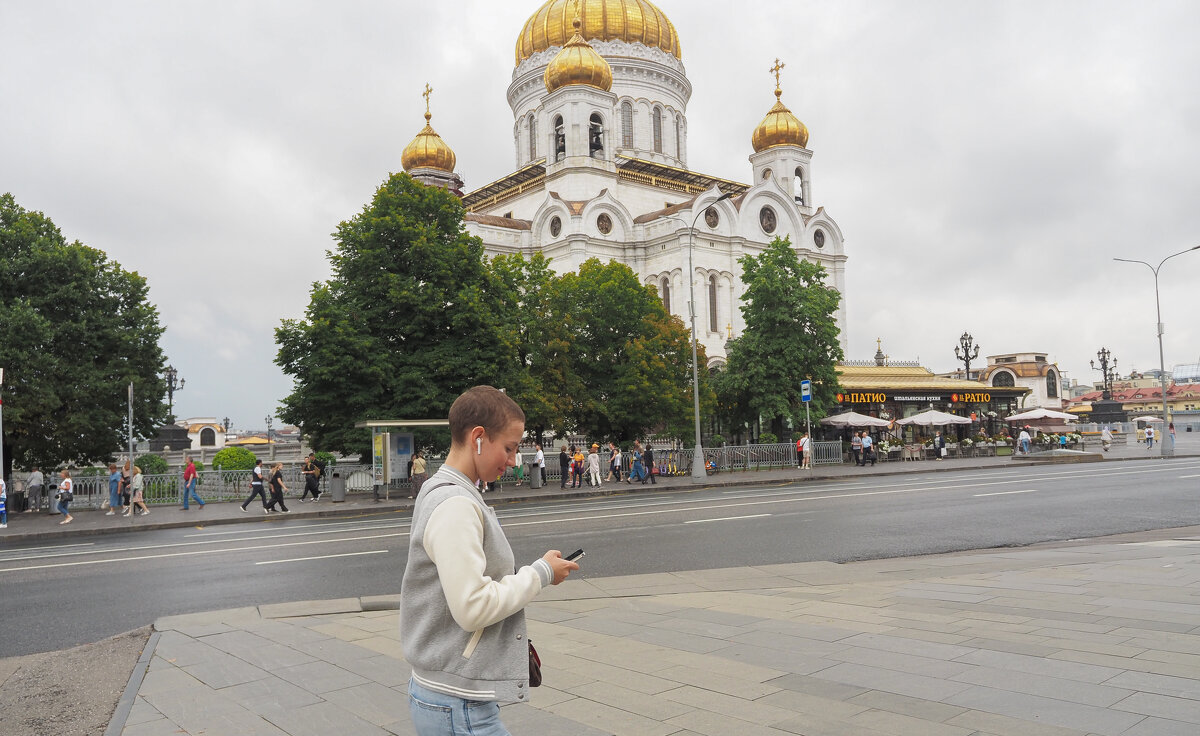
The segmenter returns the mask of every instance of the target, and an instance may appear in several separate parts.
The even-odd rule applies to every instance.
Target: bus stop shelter
[[[380,486],[384,488],[384,499],[389,497],[390,484],[393,478],[407,478],[407,460],[415,451],[411,432],[404,432],[400,430],[420,428],[449,427],[449,422],[445,419],[396,419],[394,420],[368,420],[356,423],[355,428],[369,428],[372,433],[372,451],[373,457],[372,472],[374,495],[376,499],[380,499]],[[402,470],[400,476],[392,472],[393,464],[399,465],[398,470]]]

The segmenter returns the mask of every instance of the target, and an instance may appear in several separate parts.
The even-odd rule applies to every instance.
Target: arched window
[[[554,121],[553,141],[554,161],[560,161],[565,159],[565,133],[562,116],[555,116]]]
[[[1006,371],[1000,371],[993,376],[991,383],[992,386],[997,387],[1012,387],[1016,385],[1012,374]]]
[[[710,332],[719,332],[718,324],[717,307],[718,300],[717,295],[717,280],[715,275],[709,277],[708,291],[709,289],[709,312]]]
[[[669,315],[672,309],[671,306],[671,296],[669,279],[667,277],[663,277],[661,281],[661,296],[663,304]]]
[[[535,116],[531,113],[528,118],[529,152],[529,162],[537,159],[537,148],[536,144],[537,134],[537,126]]]
[[[681,116],[677,114],[675,117],[675,131],[676,153],[676,158],[682,161],[682,131]]]
[[[1059,393],[1058,388],[1058,378],[1056,373],[1052,370],[1047,372],[1046,383],[1047,398],[1058,398]]]
[[[653,108],[652,116],[653,150],[658,153],[662,153],[663,149],[662,142],[662,113],[660,108]]]
[[[624,101],[621,106],[622,143],[622,147],[627,148],[632,148],[634,144],[633,119],[633,107],[630,101]]]
[[[793,181],[793,185],[795,202],[802,206],[805,204],[803,181],[803,168],[797,166]]]
[[[206,427],[201,429],[199,437],[201,446],[204,447],[216,446],[216,435],[214,430],[210,427]]]
[[[603,135],[604,132],[601,118],[598,113],[594,113],[590,116],[589,123],[589,155],[594,158],[604,158]]]

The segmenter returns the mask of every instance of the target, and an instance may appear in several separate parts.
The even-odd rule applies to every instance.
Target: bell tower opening
[[[590,116],[589,123],[589,155],[593,158],[604,158],[604,151],[603,138],[604,130],[601,117],[598,113],[594,113]]]
[[[553,126],[553,139],[554,161],[561,161],[565,159],[566,153],[565,131],[562,116],[555,116]]]

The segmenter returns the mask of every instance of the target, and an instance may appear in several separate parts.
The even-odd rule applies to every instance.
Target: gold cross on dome
[[[775,60],[774,66],[769,69],[770,72],[774,74],[776,81],[776,88],[780,89],[780,72],[786,65],[780,62],[780,61],[777,57]]]
[[[426,82],[424,93],[423,91],[422,95],[425,99],[426,107],[426,117],[430,117],[430,105],[429,107],[431,91],[433,91],[430,85]]]

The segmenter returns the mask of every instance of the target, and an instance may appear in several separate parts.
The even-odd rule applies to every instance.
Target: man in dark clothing
[[[651,445],[648,442],[644,454],[644,461],[646,468],[647,477],[651,484],[656,484],[656,471],[654,457],[654,453]],[[645,484],[645,479],[641,482]]]
[[[567,445],[562,445],[559,456],[560,472],[560,489],[565,489],[567,481],[569,477],[571,458],[568,452]]]
[[[315,454],[310,453],[306,458],[302,466],[302,474],[304,479],[305,487],[300,502],[305,502],[307,496],[311,492],[313,503],[319,499],[319,479],[320,471],[315,462]]]

